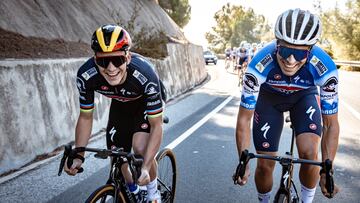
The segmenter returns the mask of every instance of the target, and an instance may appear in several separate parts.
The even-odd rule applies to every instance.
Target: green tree
[[[349,0],[346,4],[346,12],[340,10],[337,5],[334,9],[325,12],[321,12],[321,17],[323,25],[322,42],[327,42],[327,45],[334,51],[334,55],[336,58],[348,60],[360,60],[360,0]],[[321,8],[318,9],[321,11]]]
[[[158,0],[159,4],[165,11],[174,21],[178,26],[182,28],[186,25],[187,25],[190,19],[191,11],[191,7],[188,2],[188,0]]]
[[[217,24],[213,27],[211,31],[206,33],[205,36],[207,40],[210,45],[210,49],[218,53],[223,53],[224,49],[228,47],[238,47],[241,41],[246,41],[250,43],[255,42],[260,42],[263,36],[266,36],[269,31],[270,31],[270,27],[267,23],[265,17],[261,15],[256,15],[254,11],[250,8],[246,10],[243,6],[234,6],[228,3],[223,6],[221,10],[217,11],[214,16],[214,18]]]

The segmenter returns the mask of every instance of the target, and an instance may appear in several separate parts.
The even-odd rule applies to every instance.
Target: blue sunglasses
[[[309,50],[307,50],[295,49],[282,46],[279,45],[278,48],[278,53],[282,58],[286,59],[291,55],[293,55],[296,60],[296,61],[300,61],[304,59],[308,56]]]

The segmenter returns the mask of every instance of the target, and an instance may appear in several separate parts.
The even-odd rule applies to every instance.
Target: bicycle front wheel
[[[115,189],[114,185],[108,184],[99,188],[93,192],[85,202],[88,203],[107,203],[114,202],[115,193]],[[126,203],[125,196],[121,191],[117,194],[118,203]]]
[[[157,155],[156,158],[158,165],[158,188],[161,194],[162,202],[167,203],[173,203],[175,198],[176,184],[176,162],[175,157],[171,149],[170,149],[164,148],[166,149],[162,149]]]
[[[280,194],[277,199],[274,200],[274,203],[290,203],[290,201],[288,201],[288,199],[287,195],[283,194]]]

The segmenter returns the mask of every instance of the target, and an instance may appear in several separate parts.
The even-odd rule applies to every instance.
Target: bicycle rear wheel
[[[93,192],[85,202],[88,203],[109,203],[114,201],[115,189],[114,185],[107,184],[107,185],[102,186]],[[125,196],[121,191],[118,194],[118,202],[121,203],[126,203]]]
[[[164,148],[166,149],[162,149],[157,155],[156,158],[158,165],[158,188],[161,194],[162,202],[167,203],[173,203],[175,198],[176,184],[176,162],[175,157],[171,149],[170,149]]]

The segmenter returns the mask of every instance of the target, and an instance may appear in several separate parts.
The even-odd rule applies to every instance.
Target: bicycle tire
[[[162,200],[162,202],[167,203],[173,203],[175,198],[176,186],[176,160],[174,155],[171,149],[165,148],[160,151],[156,156],[156,160],[158,164],[158,188],[161,194]]]
[[[282,193],[283,194],[279,194],[278,198],[274,200],[274,203],[289,203],[287,195]]]
[[[95,190],[88,198],[85,202],[87,203],[106,202],[114,202],[112,201],[108,201],[108,198],[114,199],[115,192],[115,188],[114,185],[108,184],[106,185],[104,185]],[[126,203],[125,196],[125,195],[120,191],[118,195],[118,202],[121,203]]]

